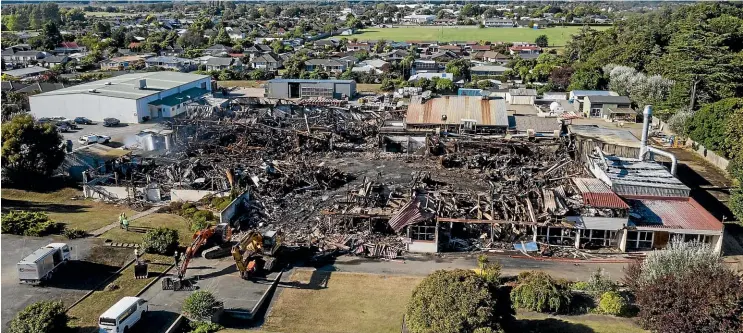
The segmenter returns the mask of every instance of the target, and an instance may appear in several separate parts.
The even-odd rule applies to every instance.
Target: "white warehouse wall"
[[[46,117],[63,117],[67,118],[86,117],[94,121],[100,122],[105,118],[116,118],[125,123],[138,123],[136,100],[81,93],[79,94],[39,96],[31,96],[30,100],[31,114],[37,118]]]

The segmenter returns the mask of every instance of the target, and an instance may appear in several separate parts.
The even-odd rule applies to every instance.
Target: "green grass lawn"
[[[45,211],[53,221],[64,223],[67,228],[73,228],[90,231],[100,228],[116,221],[120,212],[125,212],[129,217],[137,213],[123,206],[98,202],[88,199],[79,199],[82,195],[81,190],[73,188],[65,188],[52,192],[36,192],[14,189],[2,188],[2,211],[16,210]]]
[[[369,92],[380,93],[381,91],[381,84],[363,84],[359,83],[358,85],[357,83],[357,91],[362,92]]]
[[[150,282],[153,280],[171,264],[170,257],[157,255],[146,254],[141,257],[152,262],[149,266],[149,277],[146,279],[135,279],[134,274],[134,264],[121,272],[119,276],[107,284],[116,284],[119,289],[111,290],[105,290],[105,286],[103,286],[81,302],[70,309],[67,313],[70,317],[70,326],[74,331],[79,333],[88,332],[95,327],[97,327],[97,321],[100,315],[123,297],[135,295]]]
[[[193,234],[189,227],[189,221],[182,217],[177,215],[171,214],[156,213],[135,220],[130,222],[130,231],[118,228],[111,229],[99,237],[105,239],[109,239],[114,242],[129,243],[141,243],[145,231],[151,229],[161,227],[165,227],[177,230],[179,235],[179,242],[181,246],[188,246],[191,242]]]
[[[442,42],[455,41],[475,41],[484,40],[494,42],[532,42],[541,34],[547,35],[550,46],[564,46],[571,36],[579,31],[582,27],[578,26],[556,27],[535,30],[526,28],[480,28],[473,26],[439,27],[417,26],[409,27],[385,28],[375,28],[363,29],[351,37],[360,40],[378,40],[383,39],[393,41],[438,41]],[[606,30],[607,26],[591,27],[597,30]]]
[[[146,13],[138,14],[130,13],[108,12],[85,12],[85,16],[88,17],[131,17],[139,15],[146,15]]]
[[[575,316],[554,316],[521,310],[517,310],[517,318],[520,331],[525,332],[556,333],[570,332],[573,333],[647,333],[647,331],[642,329],[629,318],[623,318],[601,315],[595,315],[591,314]]]
[[[217,81],[218,86],[223,87],[231,87],[252,88],[262,88],[261,85],[265,84],[267,81],[245,80],[227,80],[225,81]]]

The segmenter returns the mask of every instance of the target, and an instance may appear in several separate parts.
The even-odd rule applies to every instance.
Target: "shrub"
[[[68,320],[63,303],[60,301],[39,301],[28,306],[14,317],[9,324],[9,332],[14,333],[48,333],[64,331],[68,329],[67,324]]]
[[[196,291],[189,295],[184,302],[182,310],[187,317],[195,321],[210,321],[215,309],[219,304],[214,295],[207,291],[203,291]]]
[[[519,274],[518,285],[511,291],[511,299],[515,307],[526,309],[539,312],[566,312],[569,308],[572,295],[566,282],[557,281],[544,272],[534,271],[527,274]]]
[[[602,294],[600,299],[598,308],[601,313],[618,316],[625,315],[628,305],[624,297],[615,291],[609,291]]]
[[[638,315],[640,323],[645,329],[655,332],[698,332],[703,333],[732,332],[743,332],[743,286],[739,277],[726,268],[713,268],[706,266],[699,266],[691,270],[679,274],[665,275],[650,283],[645,284],[635,293],[636,303],[640,310]]]
[[[2,223],[1,227],[2,233],[6,233],[18,235],[33,236],[44,236],[53,233],[59,232],[61,228],[60,224],[50,220],[46,213],[40,212],[18,211],[12,211],[2,216]]]
[[[496,286],[498,285],[502,267],[498,261],[491,263],[486,255],[480,255],[478,258],[478,264],[479,268],[478,273],[485,281],[491,284]]]
[[[200,321],[195,322],[190,322],[189,324],[191,328],[191,333],[211,333],[216,332],[223,329],[224,327],[218,324],[210,322]]]
[[[71,229],[66,229],[64,230],[64,234],[68,239],[72,239],[83,238],[87,236],[87,231],[73,228]]]
[[[191,226],[191,229],[194,231],[200,230],[206,228],[210,223],[210,222],[214,220],[214,215],[211,211],[203,210],[199,210],[193,214]]]
[[[586,289],[583,289],[594,297],[598,297],[608,292],[619,290],[617,284],[606,276],[601,268],[593,273],[589,280],[586,284]]]
[[[163,227],[151,230],[146,233],[143,239],[142,248],[146,253],[169,254],[175,250],[178,244],[178,233],[175,229],[163,228]]]
[[[722,264],[718,255],[714,253],[708,244],[693,242],[684,242],[678,238],[673,238],[666,249],[659,251],[651,251],[641,265],[641,272],[638,281],[640,283],[650,283],[666,275],[680,274],[696,267],[708,267],[712,269],[722,268]]]
[[[571,287],[574,290],[588,291],[588,282],[582,281],[578,281],[574,283],[573,283]]]
[[[472,271],[459,269],[448,271],[442,270],[436,271],[429,275],[415,288],[408,304],[405,316],[406,324],[410,332],[414,333],[423,332],[438,332],[443,333],[474,332],[477,328],[498,327],[499,323],[495,313],[496,301],[491,297],[487,282]]]

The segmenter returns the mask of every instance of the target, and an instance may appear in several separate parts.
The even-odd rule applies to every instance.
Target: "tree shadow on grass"
[[[85,261],[72,260],[66,264],[54,273],[54,277],[43,284],[43,286],[48,287],[64,289],[87,290],[91,290],[107,278],[111,277],[120,267]]]
[[[85,212],[90,206],[74,204],[41,203],[32,202],[28,201],[11,199],[2,199],[2,211],[4,212],[12,210],[41,211],[45,212],[66,213],[74,213]]]
[[[528,319],[518,320],[505,332],[512,333],[564,333],[568,332],[573,333],[594,333],[595,331],[588,326],[582,324],[572,323],[555,318],[547,318],[543,319]]]

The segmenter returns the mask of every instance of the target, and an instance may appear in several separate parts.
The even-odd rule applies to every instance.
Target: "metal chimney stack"
[[[646,105],[643,111],[643,125],[642,130],[641,143],[639,155],[639,159],[643,159],[644,155],[647,153],[648,141],[649,134],[650,120],[652,116],[652,105]]]

